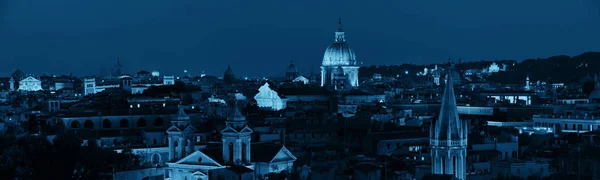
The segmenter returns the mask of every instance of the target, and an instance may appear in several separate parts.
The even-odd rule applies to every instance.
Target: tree
[[[582,86],[582,92],[588,95],[592,93],[595,88],[595,82],[584,82]]]

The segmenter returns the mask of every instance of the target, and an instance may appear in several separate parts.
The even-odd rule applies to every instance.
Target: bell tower
[[[192,125],[189,116],[185,113],[184,108],[180,105],[177,113],[175,118],[172,122],[172,126],[167,130],[168,135],[169,155],[169,161],[175,161],[185,157],[190,154],[194,152],[194,133],[196,130]]]
[[[237,106],[237,102],[233,108],[233,112],[230,117],[227,118],[226,123],[226,127],[221,131],[223,144],[223,158],[225,163],[229,164],[242,165],[249,164],[251,161],[250,153],[251,147],[251,135],[253,131],[247,124],[246,118],[241,114]]]
[[[466,162],[468,127],[468,122],[459,120],[453,86],[452,75],[448,75],[448,78],[444,92],[440,113],[438,119],[432,122],[430,132],[430,140],[432,167],[432,174],[452,175],[458,179],[462,180],[466,180]],[[451,66],[447,73],[452,74],[454,68]]]

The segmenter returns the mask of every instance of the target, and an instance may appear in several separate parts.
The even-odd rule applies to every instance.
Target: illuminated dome
[[[338,29],[335,33],[335,42],[328,47],[325,51],[323,59],[322,66],[356,66],[356,59],[354,51],[351,49],[349,47],[345,40],[344,33],[341,25],[341,21],[340,19]]]

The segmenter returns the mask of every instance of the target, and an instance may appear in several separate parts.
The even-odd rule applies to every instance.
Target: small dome
[[[342,65],[347,66],[352,66],[357,65],[354,50],[350,49],[345,39],[345,34],[341,27],[341,21],[340,21],[338,30],[335,33],[335,42],[328,47],[325,51],[323,59],[322,66],[338,66]]]
[[[291,73],[295,73],[297,72],[297,68],[296,68],[294,63],[292,60],[291,62],[286,71],[286,72]]]

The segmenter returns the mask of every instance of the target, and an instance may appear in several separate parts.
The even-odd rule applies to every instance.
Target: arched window
[[[446,172],[446,157],[442,156],[442,162],[441,166],[442,170],[442,174],[446,174],[445,170]]]
[[[241,153],[242,162],[246,163],[247,161],[247,157],[246,155],[247,151],[246,147],[247,149],[247,145],[246,143],[242,143],[242,153],[241,151],[242,155]]]
[[[120,122],[120,128],[125,128],[129,127],[128,122],[128,120],[124,118],[125,119],[121,119]]]
[[[229,153],[229,161],[227,162],[234,162],[234,154],[233,150],[234,152],[234,147],[232,142],[230,142],[228,147]]]
[[[111,121],[107,119],[104,119],[103,122],[103,128],[111,128]]]
[[[457,163],[456,156],[453,156],[453,174],[455,174],[456,176],[457,170],[457,166],[458,164]]]
[[[92,121],[90,120],[86,120],[84,123],[84,128],[91,129],[95,128],[94,127],[94,125]]]
[[[157,118],[156,118],[154,122],[154,126],[159,127],[163,126],[163,119],[159,117]]]
[[[176,152],[174,153],[175,155],[174,159],[175,157],[175,159],[179,159],[179,153],[177,152],[178,148],[177,148],[179,144],[177,140],[175,140],[174,143],[174,147]]]
[[[146,127],[146,120],[143,118],[139,118],[137,122],[137,127]]]
[[[512,158],[516,159],[517,157],[517,153],[518,152],[514,151],[512,153]]]
[[[158,154],[153,154],[151,160],[152,164],[156,164],[155,165],[160,163],[160,155]]]
[[[80,128],[80,123],[77,121],[73,121],[71,124],[71,128]]]

